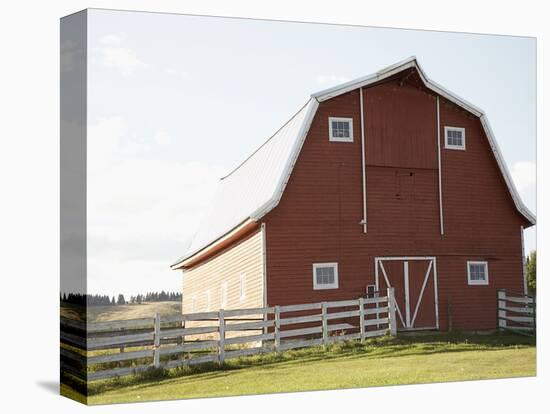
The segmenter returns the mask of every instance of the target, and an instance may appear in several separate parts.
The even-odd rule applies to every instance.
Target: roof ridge
[[[239,164],[235,167],[227,174],[220,178],[220,182],[221,181],[227,178],[234,173],[255,155],[259,151],[269,142],[300,113],[304,110],[313,98],[310,98],[297,112],[292,115],[290,119],[289,119],[279,128],[265,141],[258,147],[248,156]]]

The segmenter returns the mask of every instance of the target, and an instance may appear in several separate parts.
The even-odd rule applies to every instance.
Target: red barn
[[[458,328],[467,330],[496,329],[496,290],[502,288],[516,292],[524,292],[523,251],[523,230],[536,222],[517,194],[484,112],[429,79],[414,57],[370,75],[312,95],[308,103],[236,169],[223,178],[211,214],[199,230],[188,252],[171,267],[183,270],[183,312],[233,308],[267,306],[350,299],[391,286],[395,288],[398,325],[401,330]]]

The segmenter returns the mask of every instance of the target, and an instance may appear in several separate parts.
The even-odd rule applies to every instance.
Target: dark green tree
[[[526,270],[528,290],[529,294],[536,294],[536,251],[532,251],[527,258],[526,263]]]
[[[124,305],[126,302],[123,294],[119,294],[118,297],[117,301],[117,305]]]

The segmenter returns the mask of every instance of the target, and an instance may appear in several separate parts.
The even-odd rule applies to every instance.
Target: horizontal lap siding
[[[210,290],[210,311],[221,309],[221,291],[223,283],[227,283],[227,303],[224,309],[247,308],[263,307],[263,253],[262,232],[258,231],[238,243],[205,262],[184,272],[183,281],[182,313],[192,313],[192,297],[196,296],[195,307],[195,312],[202,312],[206,310],[206,292]],[[246,286],[245,291],[246,295],[244,301],[240,299],[240,274],[246,274],[245,282]]]
[[[454,328],[467,329],[491,329],[496,327],[496,289],[523,290],[520,227],[524,222],[515,208],[478,119],[440,98],[443,199],[445,235],[440,235],[437,153],[436,99],[410,82],[401,86],[395,82],[364,89],[366,140],[368,232],[364,234],[359,223],[362,218],[361,133],[358,89],[321,103],[279,205],[263,219],[266,225],[267,263],[267,299],[269,305],[276,305],[356,298],[364,293],[366,285],[374,283],[374,258],[378,256],[437,256],[440,325],[443,330],[447,327],[448,303],[452,302]],[[339,288],[335,290],[313,290],[312,262],[339,262]],[[329,116],[354,118],[354,143],[336,143],[328,140],[328,120]],[[489,260],[489,286],[467,286],[466,260]],[[466,127],[466,151],[444,150],[443,125]]]

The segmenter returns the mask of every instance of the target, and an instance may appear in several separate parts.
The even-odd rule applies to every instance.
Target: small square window
[[[353,142],[353,122],[352,118],[347,118],[329,117],[329,140],[337,142]]]
[[[467,261],[468,285],[488,285],[489,281],[488,280],[488,263],[485,261]]]
[[[452,149],[465,150],[465,129],[463,128],[446,126],[444,129],[445,137],[445,149]]]
[[[338,289],[338,263],[317,263],[313,265],[313,282],[314,290],[331,289]]]

